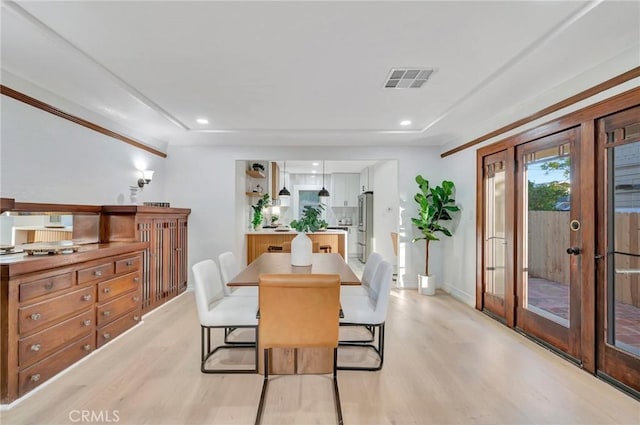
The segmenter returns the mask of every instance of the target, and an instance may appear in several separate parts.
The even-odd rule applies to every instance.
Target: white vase
[[[306,234],[301,232],[291,241],[291,264],[294,266],[310,266],[312,263],[312,241]]]
[[[436,283],[433,276],[418,275],[418,292],[423,295],[431,295],[429,296],[435,295],[436,291]]]

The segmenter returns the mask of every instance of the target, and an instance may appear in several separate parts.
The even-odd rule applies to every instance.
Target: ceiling
[[[640,2],[529,1],[497,2],[471,1],[374,2],[172,1],[87,1],[65,2],[41,1],[2,1],[2,76],[4,85],[42,88],[64,101],[70,112],[127,129],[142,142],[157,146],[186,144],[292,146],[352,145],[359,146],[459,145],[640,65]],[[383,87],[392,68],[413,67],[435,70],[420,89],[387,89]],[[196,118],[208,118],[208,124],[198,124]]]
[[[287,174],[316,174],[322,176],[324,166],[324,174],[343,173],[359,173],[364,169],[377,163],[379,161],[351,160],[325,160],[320,159],[316,160],[297,160],[277,161],[281,173],[285,173],[285,164]]]

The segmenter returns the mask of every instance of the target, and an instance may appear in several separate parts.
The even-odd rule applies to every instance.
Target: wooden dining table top
[[[360,285],[360,281],[339,253],[313,253],[312,266],[291,266],[291,253],[263,253],[236,276],[227,283],[228,286],[257,286],[259,281],[260,274],[336,274],[340,275],[341,285]]]

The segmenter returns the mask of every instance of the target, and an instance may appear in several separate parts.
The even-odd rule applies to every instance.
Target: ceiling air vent
[[[385,82],[384,88],[397,89],[421,88],[435,70],[431,69],[403,68],[394,68],[396,69],[391,69]]]

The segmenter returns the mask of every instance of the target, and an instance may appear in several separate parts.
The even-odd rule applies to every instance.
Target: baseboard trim
[[[475,306],[475,294],[469,294],[457,288],[450,285],[445,284],[438,287],[453,297],[466,304],[473,307]]]

